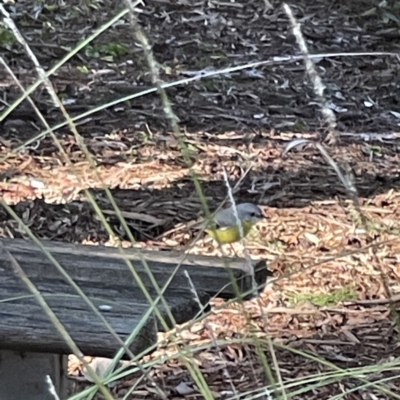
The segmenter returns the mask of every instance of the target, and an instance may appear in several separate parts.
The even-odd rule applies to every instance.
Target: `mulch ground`
[[[271,10],[264,1],[230,2],[226,1],[186,2],[152,0],[141,7],[140,21],[153,45],[154,56],[161,66],[161,79],[170,82],[219,69],[257,61],[269,61],[259,67],[205,78],[189,84],[172,87],[167,90],[183,131],[193,165],[210,208],[215,209],[227,196],[222,169],[226,170],[237,201],[251,201],[261,205],[269,221],[256,227],[245,246],[235,245],[236,253],[267,259],[275,277],[260,298],[244,304],[259,335],[318,356],[343,369],[386,362],[399,356],[397,337],[399,332],[386,298],[400,295],[399,239],[400,171],[399,145],[400,63],[394,56],[348,55],[357,52],[399,52],[399,29],[395,20],[383,21],[383,10],[364,17],[360,15],[372,7],[370,2],[315,1],[290,3],[312,54],[345,52],[348,56],[322,57],[315,64],[325,86],[328,105],[336,113],[339,142],[328,146],[329,155],[350,175],[358,192],[361,210],[368,222],[363,224],[335,173],[312,145],[283,154],[286,145],[295,138],[317,138],[327,130],[302,61],[280,61],[276,57],[300,54],[285,13],[276,0]],[[157,94],[152,93],[77,119],[78,128],[94,162],[90,162],[66,127],[58,128],[56,135],[73,164],[73,169],[50,137],[33,140],[44,128],[26,100],[0,124],[0,194],[39,238],[68,242],[111,244],[117,239],[129,246],[128,239],[102,188],[109,187],[140,247],[158,250],[179,249],[201,254],[220,254],[212,241],[202,236],[199,240],[191,226],[202,214],[201,205],[177,141],[172,137]],[[70,114],[75,117],[107,102],[153,87],[145,60],[131,33],[127,16],[61,67],[51,80]],[[253,345],[243,343],[250,331],[242,312],[234,307],[219,308],[219,303],[209,318],[191,328],[183,339],[190,345],[209,343],[222,336],[233,343],[196,352],[195,358],[217,398],[224,398],[264,385],[268,383]],[[19,1],[9,11],[43,66],[50,68],[72,47],[112,17],[121,3],[108,1],[90,6],[73,1],[38,7],[31,2]],[[171,398],[200,398],[181,362],[174,360],[157,365],[149,372]],[[329,368],[278,346],[277,357],[283,380],[293,381],[308,374],[325,371]],[[25,88],[36,80],[36,72],[21,48],[3,35],[4,57]],[[64,120],[43,87],[31,96],[52,127]],[[299,399],[325,398],[362,384],[353,378],[298,395]],[[18,88],[4,69],[0,71],[3,93],[0,111],[19,96]],[[23,231],[4,209],[0,209],[0,236],[24,237]],[[110,238],[89,203],[84,190],[89,190],[101,207],[116,235]],[[154,390],[144,381],[131,398],[153,398]],[[112,389],[120,396],[138,378],[134,377]],[[153,358],[172,351],[168,344],[162,343]],[[344,395],[348,399],[365,398],[363,390]],[[394,392],[399,391],[399,378],[386,385]],[[368,398],[384,398],[382,394],[370,389]],[[368,379],[380,379],[395,371],[385,371]]]

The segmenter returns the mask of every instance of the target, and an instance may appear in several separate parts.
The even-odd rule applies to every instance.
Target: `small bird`
[[[212,238],[221,244],[226,244],[236,242],[241,239],[241,234],[233,205],[229,208],[221,210],[214,215],[213,222],[205,230]],[[249,232],[254,224],[265,218],[260,208],[256,205],[252,203],[242,203],[236,205],[237,214],[243,228],[243,237],[245,237]]]

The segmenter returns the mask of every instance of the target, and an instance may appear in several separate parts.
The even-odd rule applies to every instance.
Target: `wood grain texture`
[[[108,357],[113,356],[120,346],[101,321],[90,309],[41,250],[33,243],[17,239],[0,239],[0,348],[57,353],[69,353],[70,351],[39,305],[13,271],[8,252],[13,256],[27,275],[44,296],[49,305],[63,324],[84,354]],[[103,315],[122,339],[126,339],[139,322],[149,307],[149,303],[139,287],[118,249],[105,247],[76,245],[50,242],[42,242],[49,251],[99,310],[105,305],[109,310],[101,311]],[[230,284],[229,274],[220,258],[190,256],[185,259],[165,292],[164,297],[177,324],[191,320],[199,311],[198,301],[194,297],[185,271],[187,271],[202,303],[207,303],[210,297],[216,294],[225,286],[221,293],[223,297],[234,297],[234,292]],[[147,252],[141,251],[149,266],[160,288],[166,283],[177,264],[181,262],[184,256],[179,253]],[[153,314],[146,322],[140,331],[138,336],[130,348],[134,354],[144,351],[156,341],[157,332],[162,326]],[[134,267],[153,299],[157,298],[157,292],[154,288],[136,250],[127,248],[126,252]],[[251,278],[246,272],[247,268],[243,260],[236,260],[231,264],[231,271],[242,291],[251,290]],[[160,304],[158,308],[170,327],[175,324],[167,318],[166,309]],[[269,274],[264,267],[256,275],[258,283]]]

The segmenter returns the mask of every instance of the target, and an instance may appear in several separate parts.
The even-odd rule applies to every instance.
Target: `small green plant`
[[[400,10],[400,5],[397,1],[388,2],[387,0],[383,0],[374,7],[361,14],[361,16],[377,16],[385,25],[391,21],[395,22],[400,27],[400,20],[397,16]]]
[[[381,157],[383,156],[382,151],[382,147],[380,146],[375,146],[366,144],[361,147],[362,152],[370,158],[368,159],[372,162],[374,157]]]
[[[310,130],[310,128],[306,121],[301,118],[297,118],[292,128],[294,132],[301,132],[299,133],[305,132],[309,132]]]
[[[125,55],[128,51],[128,47],[123,44],[117,43],[110,43],[106,44],[101,44],[89,45],[85,47],[85,55],[89,57],[100,58],[104,59],[107,61],[112,61],[116,58]]]
[[[2,47],[10,51],[12,47],[13,47],[16,42],[16,40],[12,32],[5,27],[1,22],[0,25],[0,47]]]
[[[77,68],[80,72],[84,74],[88,74],[90,72],[87,66],[85,65],[81,65],[83,66],[78,66]]]
[[[357,298],[357,294],[354,288],[344,287],[329,293],[295,293],[287,294],[291,305],[294,306],[299,303],[306,302],[310,302],[315,305],[322,307],[327,306],[336,305],[341,302],[353,300]]]

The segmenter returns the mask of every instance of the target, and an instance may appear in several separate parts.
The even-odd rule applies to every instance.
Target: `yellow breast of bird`
[[[233,226],[213,229],[205,229],[206,232],[215,240],[221,244],[226,244],[236,242],[240,240],[241,236],[239,228],[236,224]],[[244,237],[248,234],[251,229],[253,224],[249,221],[243,221],[242,224]]]

